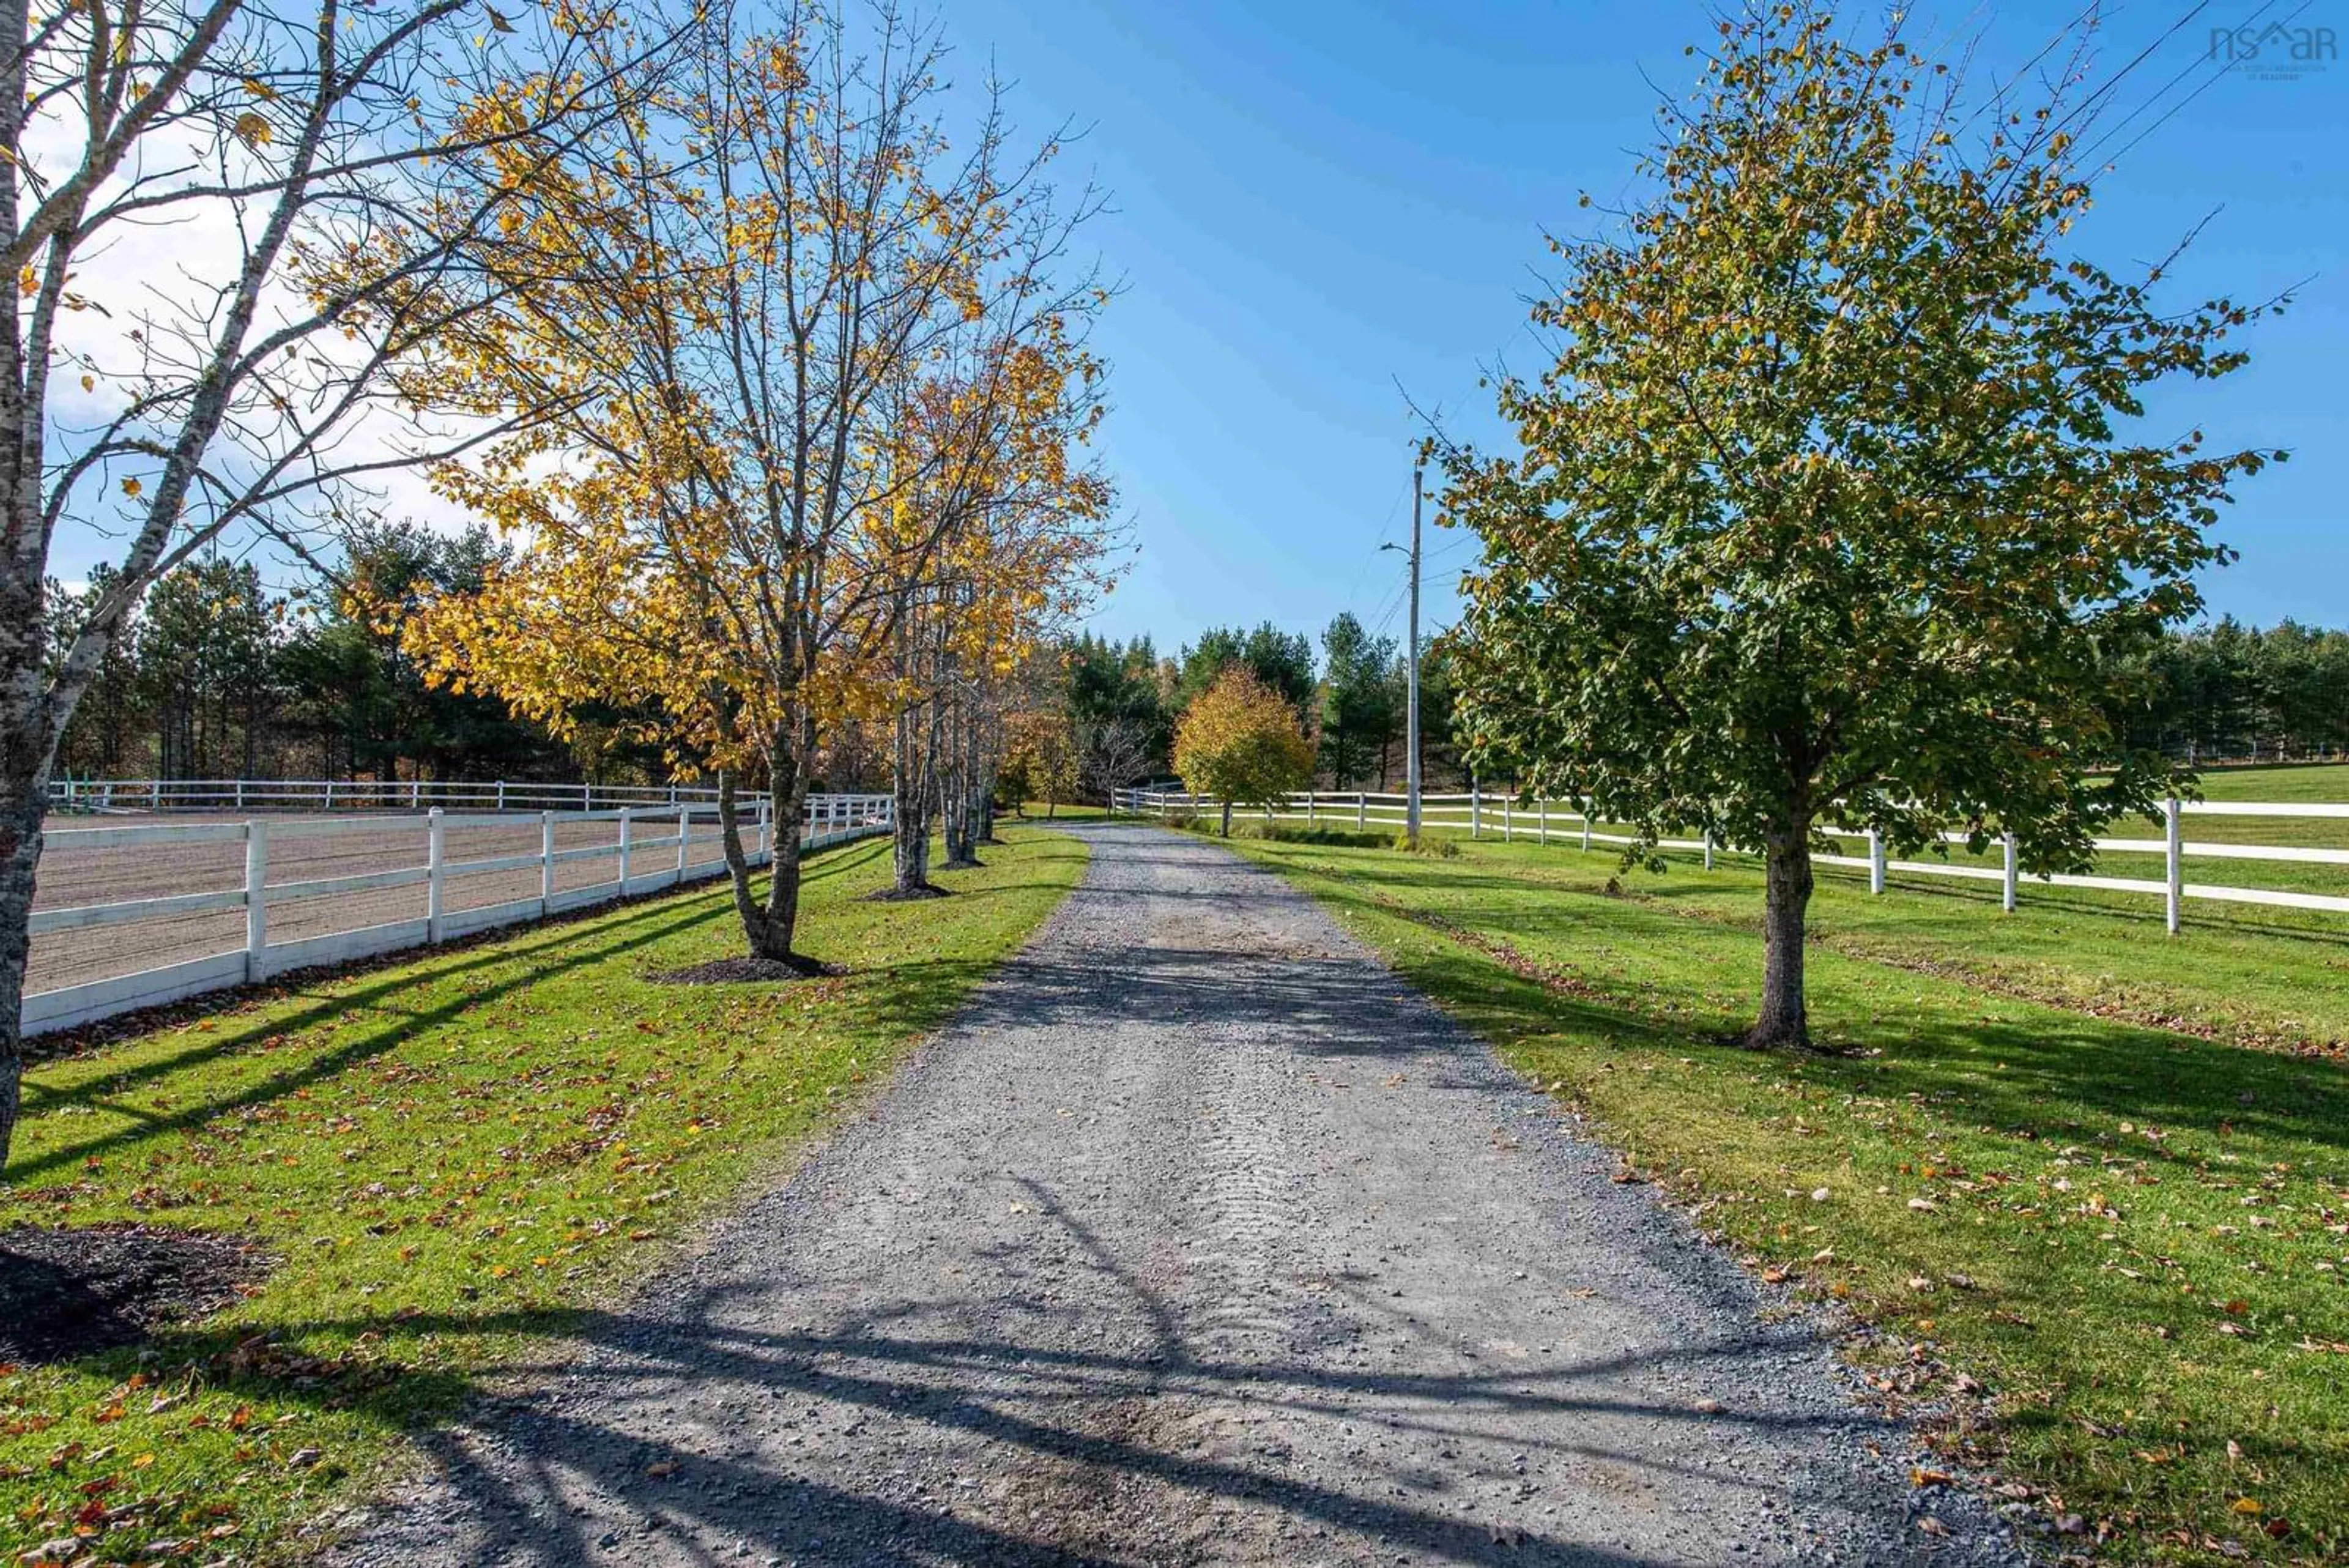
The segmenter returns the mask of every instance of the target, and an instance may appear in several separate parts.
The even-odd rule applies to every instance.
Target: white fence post
[[[1869,867],[1869,886],[1871,894],[1881,895],[1886,891],[1886,868],[1884,842],[1878,829],[1870,827],[1868,831]]]
[[[680,805],[678,814],[678,839],[677,856],[677,879],[681,885],[686,878],[688,861],[689,834],[691,813],[691,805]]]
[[[625,897],[629,876],[633,813],[634,807],[622,806],[619,813],[618,863],[618,884],[620,893]]]
[[[1367,792],[1357,792],[1357,830],[1367,830]]]
[[[412,779],[410,783],[409,798],[409,808],[414,811],[421,805],[421,789],[420,779]]]
[[[496,783],[496,801],[495,809],[500,812],[507,810],[507,783],[502,778]]]
[[[1590,801],[1588,797],[1583,797],[1580,803],[1581,841],[1580,848],[1587,853],[1591,846]]]
[[[1306,794],[1307,816],[1309,828],[1316,823],[1316,796],[1314,792],[1309,789]]]
[[[756,839],[760,859],[762,863],[771,857],[771,802],[763,795],[759,802],[757,813]]]
[[[1546,846],[1547,843],[1547,798],[1543,797],[1537,800],[1537,845]]]
[[[324,808],[330,811],[335,807],[335,781],[330,779],[325,782]]]
[[[1703,868],[1708,871],[1713,870],[1714,854],[1714,841],[1713,836],[1708,829],[1702,836],[1702,843]]]
[[[2016,909],[2018,896],[2018,860],[2015,836],[2011,832],[2002,833],[2003,860],[2002,892],[2002,910],[2011,913]]]
[[[541,893],[542,915],[549,910],[554,892],[555,814],[551,808],[541,812],[542,841],[542,889]]]
[[[263,979],[263,967],[267,943],[267,906],[265,891],[267,877],[267,826],[264,820],[250,820],[245,825],[246,851],[245,877],[245,979],[250,982]]]
[[[1480,836],[1481,826],[1481,801],[1480,787],[1476,780],[1472,775],[1471,784],[1471,836],[1473,840]]]
[[[2182,860],[2179,801],[2173,795],[2165,800],[2166,926],[2170,934],[2177,934],[2181,927],[2182,879]]]
[[[235,809],[241,811],[244,809],[245,782],[241,776],[235,783]],[[70,784],[68,797],[70,802]]]
[[[435,805],[429,814],[428,909],[428,941],[437,944],[443,940],[445,895],[445,823],[443,809]]]
[[[1503,828],[1505,843],[1513,842],[1513,825],[1514,794],[1504,796],[1503,806]]]

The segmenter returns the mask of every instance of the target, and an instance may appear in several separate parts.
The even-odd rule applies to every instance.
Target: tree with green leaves
[[[1498,403],[1522,450],[1506,457],[1447,448],[1446,515],[1482,535],[1485,564],[1468,577],[1456,672],[1471,762],[1553,794],[1581,794],[1646,837],[1693,827],[1765,858],[1765,982],[1751,1046],[1807,1043],[1802,947],[1820,830],[1875,829],[1898,852],[2012,832],[2030,869],[2078,867],[2106,823],[2152,808],[2179,775],[2111,722],[2101,656],[2198,610],[2197,572],[2226,556],[2208,532],[2232,483],[2282,453],[2206,451],[2199,432],[2150,444],[2125,433],[2150,382],[2226,374],[2245,359],[2226,339],[2263,310],[2219,299],[2175,312],[2152,298],[2166,266],[2124,279],[2067,250],[2095,172],[2078,145],[2099,96],[2068,78],[2043,103],[1967,105],[1956,77],[1889,35],[1860,42],[1823,6],[1792,3],[1725,22],[1697,96],[1644,165],[1656,193],[1602,236],[1557,244],[1563,277],[1534,312],[1557,355],[1535,379],[1502,380]]]
[[[1396,693],[1389,677],[1396,657],[1392,637],[1370,637],[1351,612],[1340,612],[1323,632],[1324,673],[1320,694],[1319,754],[1333,787],[1343,788],[1367,774],[1397,718]]]
[[[1171,754],[1172,722],[1161,696],[1157,654],[1147,636],[1121,644],[1085,631],[1071,641],[1067,649],[1067,708],[1083,745],[1082,769],[1096,794],[1129,784]]]
[[[1175,706],[1185,708],[1211,688],[1233,667],[1245,667],[1259,683],[1280,694],[1302,718],[1310,714],[1317,688],[1311,642],[1304,633],[1287,633],[1268,620],[1253,629],[1214,628],[1203,633],[1195,644],[1182,649]]]
[[[1177,729],[1174,763],[1190,792],[1221,801],[1221,832],[1228,837],[1234,804],[1269,806],[1311,781],[1314,752],[1288,698],[1242,666],[1229,669],[1188,707]]]
[[[146,599],[138,641],[138,668],[147,711],[154,715],[159,730],[157,776],[173,779],[253,776],[269,713],[274,649],[285,604],[265,593],[254,565],[207,555],[160,577]]]

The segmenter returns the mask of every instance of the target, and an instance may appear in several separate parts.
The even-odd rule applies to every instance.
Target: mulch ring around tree
[[[865,901],[882,903],[921,901],[950,897],[947,889],[926,882],[907,887],[888,887],[863,896]]]
[[[124,1222],[56,1228],[20,1224],[0,1229],[0,1362],[51,1364],[143,1342],[159,1329],[189,1323],[235,1302],[244,1286],[263,1278],[274,1261],[254,1241],[238,1234]]]
[[[776,960],[746,956],[713,961],[679,969],[652,973],[645,977],[654,983],[688,985],[781,982],[836,976],[847,972],[840,966],[812,959]]]

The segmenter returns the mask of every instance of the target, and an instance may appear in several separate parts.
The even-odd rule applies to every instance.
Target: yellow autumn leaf
[[[128,477],[121,481],[120,488],[125,496],[136,499],[143,491],[143,483],[136,477]]]

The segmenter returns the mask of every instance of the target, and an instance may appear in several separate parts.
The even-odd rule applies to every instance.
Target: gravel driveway
[[[1081,826],[1094,857],[1081,888],[855,1124],[636,1303],[591,1324],[577,1357],[439,1441],[445,1474],[405,1490],[359,1523],[335,1561],[350,1563],[2008,1563],[2013,1551],[1967,1497],[1909,1488],[1909,1437],[1859,1412],[1829,1352],[1799,1325],[1765,1324],[1755,1289],[1642,1189],[1610,1183],[1613,1160],[1282,881],[1197,838],[1132,826]]]

